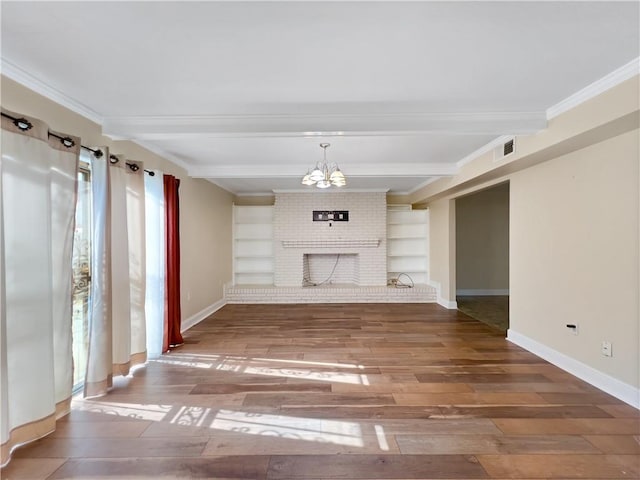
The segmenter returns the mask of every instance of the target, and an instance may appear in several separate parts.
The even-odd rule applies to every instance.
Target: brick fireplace
[[[332,284],[342,284],[347,275],[351,275],[353,281],[345,283],[360,286],[386,286],[386,192],[324,192],[294,193],[276,193],[274,212],[275,287],[303,287],[305,274],[305,255],[307,259],[307,275],[311,266],[309,259],[315,264],[319,276],[312,281],[323,280],[322,275],[327,272],[327,267],[333,267],[338,254],[342,260],[338,260],[338,266],[349,267],[358,274],[341,272]],[[348,210],[349,222],[313,221],[313,210]]]

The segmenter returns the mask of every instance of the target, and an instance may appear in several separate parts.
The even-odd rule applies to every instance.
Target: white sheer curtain
[[[146,286],[146,252],[145,215],[145,183],[144,178],[145,174],[142,162],[127,160],[126,165],[126,193],[128,248],[129,277],[130,293],[130,340],[129,361],[132,366],[146,361],[146,321],[145,308]]]
[[[2,265],[2,279],[0,291],[1,309],[0,368],[2,389],[0,393],[1,419],[2,465],[8,461],[13,448],[38,438],[54,430],[56,419],[68,412],[71,394],[72,377],[71,336],[72,302],[72,246],[80,139],[68,138],[75,144],[66,148],[58,138],[49,136],[48,127],[42,122],[30,119],[33,128],[23,131],[8,118],[2,116],[2,159],[0,165],[1,206],[0,215],[1,222],[0,257]]]
[[[88,361],[84,396],[104,395],[112,385],[112,375],[127,375],[132,365],[146,362],[146,329],[145,298],[146,282],[144,169],[142,163],[127,160],[122,156],[111,156],[106,148],[100,148],[101,155],[92,157],[93,231],[91,309]]]
[[[162,352],[164,320],[165,270],[165,216],[163,176],[162,172],[155,170],[153,176],[145,174],[145,203],[146,255],[146,296],[145,307],[147,331],[147,354],[149,358],[158,358]]]
[[[129,273],[129,241],[127,215],[127,169],[124,159],[110,164],[111,210],[111,232],[112,310],[113,374],[127,375],[130,367],[131,337],[131,283]]]
[[[112,282],[111,265],[111,205],[109,154],[108,148],[101,147],[86,160],[91,164],[92,214],[91,254],[91,268],[92,272],[90,296],[88,353],[84,392],[85,397],[104,394],[112,385],[112,311],[111,286]]]
[[[70,397],[73,385],[72,323],[73,316],[73,299],[74,287],[72,262],[75,225],[75,211],[76,207],[80,142],[79,137],[75,142],[77,146],[75,152],[71,152],[55,137],[50,137],[50,145],[54,147],[51,152],[51,239],[52,281],[53,336],[55,357],[54,365],[56,401],[59,405]],[[69,404],[64,408],[69,412]]]

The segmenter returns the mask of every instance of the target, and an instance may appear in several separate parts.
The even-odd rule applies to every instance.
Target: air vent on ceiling
[[[515,153],[515,138],[511,138],[495,148],[494,151],[494,161],[499,161]]]

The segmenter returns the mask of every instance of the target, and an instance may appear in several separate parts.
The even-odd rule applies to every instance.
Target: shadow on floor
[[[473,318],[482,322],[494,328],[506,333],[509,326],[509,296],[457,296],[457,302],[458,310]]]

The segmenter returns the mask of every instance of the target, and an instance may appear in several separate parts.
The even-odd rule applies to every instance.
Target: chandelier
[[[325,189],[332,186],[341,187],[346,185],[346,180],[343,174],[340,170],[337,164],[327,164],[326,155],[326,149],[331,145],[328,143],[321,143],[320,146],[324,152],[324,159],[322,163],[318,162],[313,170],[307,172],[302,180],[302,184],[307,185],[314,185],[318,188]]]

